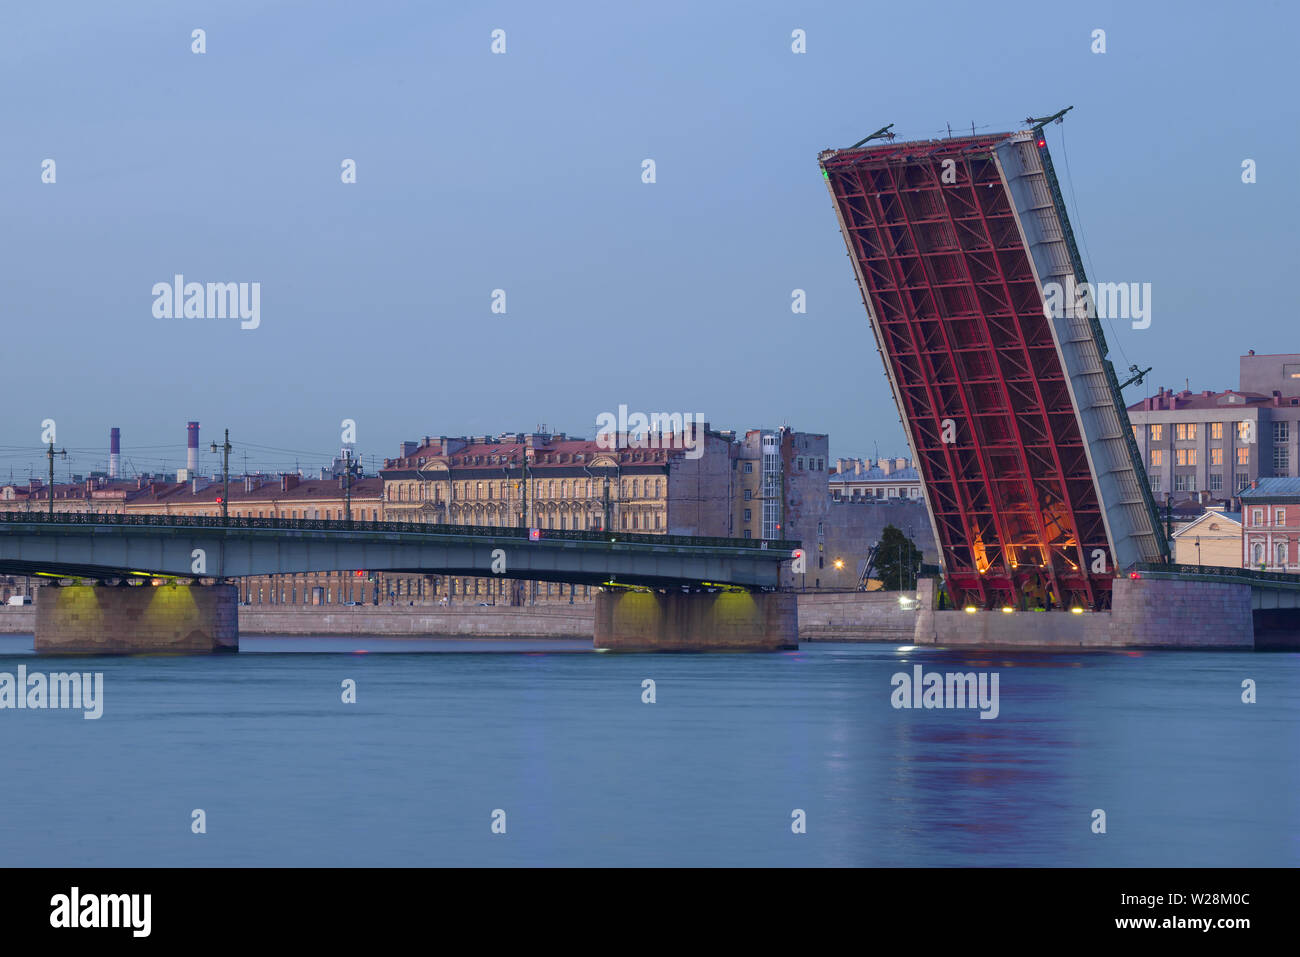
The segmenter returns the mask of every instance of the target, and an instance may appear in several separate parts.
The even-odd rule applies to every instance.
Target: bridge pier
[[[918,612],[913,639],[916,644],[975,647],[988,649],[1167,648],[1196,649],[1254,649],[1255,635],[1251,609],[1251,585],[1243,583],[1144,577],[1140,579],[1115,578],[1111,610],[1073,614],[1060,610],[1044,612],[1018,611],[1009,614],[994,610],[937,610],[935,579],[922,579],[918,584]]]
[[[35,649],[38,654],[132,654],[152,653],[203,654],[238,650],[237,592],[234,585],[164,585],[113,586],[93,585],[49,586],[41,588],[36,602]]]
[[[748,651],[778,651],[798,648],[797,595],[786,592],[725,591],[710,593],[655,592],[618,589],[597,593],[595,604],[594,648],[633,652]]]

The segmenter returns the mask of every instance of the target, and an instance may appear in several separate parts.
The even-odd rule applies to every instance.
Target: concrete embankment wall
[[[899,592],[847,592],[843,593],[802,593],[798,594],[799,637],[801,641],[875,641],[909,643],[913,640],[917,613],[915,606],[906,609],[899,603]]]
[[[238,608],[240,634],[251,635],[324,636],[338,635],[395,636],[454,636],[535,637],[565,639],[590,639],[594,633],[594,602],[569,606],[495,607],[455,606],[448,608],[425,606],[242,606]],[[902,609],[894,592],[869,593],[798,593],[798,633],[800,641],[912,641],[916,611]],[[0,634],[33,634],[35,625],[35,606],[0,606]]]
[[[591,639],[594,626],[594,606],[588,603],[569,606],[529,606],[452,607],[346,606],[331,608],[316,606],[279,608],[263,606],[244,606],[239,609],[240,633],[248,635],[320,636],[349,635],[406,637],[444,636],[521,637],[567,639]]]
[[[932,580],[922,579],[917,611],[902,608],[897,593],[798,593],[798,632],[800,641],[871,641],[985,647],[1059,648],[1163,647],[1168,648],[1247,648],[1255,646],[1249,586],[1233,583],[1116,579],[1113,611],[1083,614],[1020,612],[1014,613],[934,611]],[[523,607],[277,606],[243,606],[238,609],[239,631],[246,635],[515,637],[585,639],[594,638],[594,603]],[[34,634],[37,606],[4,606],[0,608],[0,634]]]
[[[25,606],[0,606],[0,634],[34,634],[35,628],[35,606],[30,604]]]

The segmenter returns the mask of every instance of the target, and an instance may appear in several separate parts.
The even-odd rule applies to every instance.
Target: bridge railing
[[[1300,576],[1295,574],[1254,570],[1240,567],[1153,563],[1135,563],[1130,567],[1130,571],[1151,574],[1165,574],[1181,576],[1197,576],[1230,580],[1254,582],[1265,584],[1275,583],[1300,587]]]
[[[283,530],[310,530],[418,534],[437,536],[461,536],[531,540],[531,529],[518,527],[351,520],[262,518],[205,516],[132,515],[104,513],[49,513],[34,512],[0,512],[0,524],[27,524],[234,528]],[[593,531],[538,529],[538,540],[642,544],[783,551],[787,554],[801,545],[798,541],[629,533],[614,531]]]

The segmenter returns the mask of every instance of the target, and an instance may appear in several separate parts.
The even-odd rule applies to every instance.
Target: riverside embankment
[[[487,637],[569,639],[593,637],[594,604],[585,603],[572,605],[500,606],[243,606],[238,609],[240,634],[288,636]],[[897,593],[848,593],[803,593],[798,596],[799,635],[800,641],[869,641],[908,642],[912,638],[916,611],[900,607]],[[0,606],[0,634],[31,634],[35,626],[35,606]]]

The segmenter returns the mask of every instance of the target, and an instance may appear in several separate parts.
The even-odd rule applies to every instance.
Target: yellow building
[[[1213,509],[1187,524],[1173,534],[1174,552],[1173,560],[1177,564],[1242,568],[1242,540],[1243,528],[1240,514]]]

